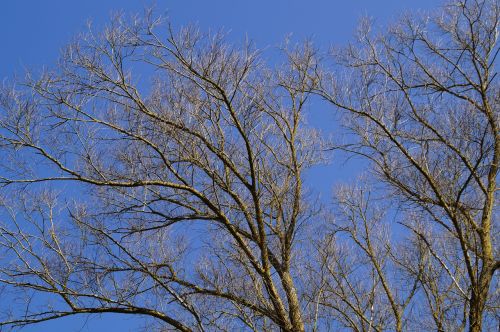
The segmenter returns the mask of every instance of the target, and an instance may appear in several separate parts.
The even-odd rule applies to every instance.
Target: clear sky
[[[353,35],[359,18],[367,15],[375,19],[376,25],[383,25],[394,20],[404,12],[428,11],[438,7],[443,2],[436,0],[266,0],[156,0],[155,2],[138,0],[84,0],[80,1],[56,0],[11,0],[0,3],[0,78],[11,77],[15,74],[23,75],[25,68],[36,69],[45,66],[50,67],[55,64],[60,50],[76,33],[84,31],[88,19],[98,26],[105,24],[113,11],[122,11],[126,13],[137,13],[154,2],[158,13],[165,13],[176,27],[195,22],[203,31],[224,29],[230,31],[230,40],[241,40],[246,36],[257,43],[258,47],[277,46],[290,32],[296,39],[311,38],[320,47],[345,44]],[[136,318],[130,318],[116,315],[88,320],[84,317],[67,319],[26,328],[22,331],[99,331],[114,332],[135,331],[142,323]],[[330,187],[332,182],[322,180],[331,170],[325,169],[314,173],[314,183],[323,183],[325,188]]]

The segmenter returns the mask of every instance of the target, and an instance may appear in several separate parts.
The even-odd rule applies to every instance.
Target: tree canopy
[[[116,313],[146,317],[151,329],[190,331],[319,331],[344,329],[358,331],[481,331],[499,327],[498,169],[500,158],[500,92],[497,73],[499,2],[495,0],[459,0],[444,4],[439,12],[425,17],[407,15],[383,31],[375,31],[368,20],[361,22],[356,40],[347,47],[326,52],[311,42],[283,45],[279,65],[272,65],[252,43],[230,44],[223,34],[205,34],[192,26],[177,30],[150,12],[140,17],[117,16],[101,34],[90,30],[67,47],[55,69],[3,86],[0,95],[0,207],[0,281],[2,297],[0,326],[14,328],[72,315]],[[336,187],[333,201],[319,201],[307,181],[306,173],[335,152],[367,160],[367,172],[357,181]],[[305,121],[312,111],[338,113],[345,135],[333,141]],[[311,99],[322,109],[310,108]]]

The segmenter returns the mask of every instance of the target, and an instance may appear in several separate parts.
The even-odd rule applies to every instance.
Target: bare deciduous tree
[[[498,1],[460,0],[446,5],[442,13],[425,19],[408,16],[384,33],[372,33],[369,22],[362,23],[358,36],[358,42],[335,54],[334,72],[323,79],[318,93],[346,114],[345,123],[357,140],[338,146],[343,150],[362,156],[371,161],[378,186],[376,197],[384,197],[385,204],[375,203],[370,209],[366,194],[359,194],[359,190],[341,194],[338,200],[345,217],[337,217],[350,222],[344,228],[339,220],[337,231],[347,233],[357,251],[361,251],[367,262],[358,260],[358,264],[367,264],[373,279],[368,289],[353,282],[344,267],[330,273],[335,282],[326,283],[337,292],[349,292],[339,299],[354,313],[348,317],[362,330],[385,329],[381,322],[385,314],[376,309],[377,316],[369,312],[369,303],[375,301],[377,288],[381,289],[396,330],[401,331],[412,319],[412,310],[417,312],[418,325],[430,317],[435,324],[428,329],[447,330],[463,330],[467,325],[472,332],[498,327],[498,278],[494,276],[500,267],[498,252],[498,173],[500,158],[499,86],[497,77],[498,35],[500,7]],[[402,238],[406,230],[412,235],[401,250],[377,224],[381,216],[373,213],[391,201],[396,203],[400,212],[395,220],[404,228],[399,230],[394,226],[391,231]],[[334,259],[328,266],[339,266],[338,260],[323,249],[325,262]],[[401,289],[398,278],[403,278],[405,286]],[[414,308],[405,314],[408,303]],[[327,301],[326,306],[339,303]]]
[[[303,125],[303,108],[316,81],[310,79],[316,69],[315,51],[309,46],[284,50],[289,62],[276,70],[265,67],[258,52],[249,44],[236,48],[228,46],[222,34],[206,36],[191,27],[175,32],[148,15],[145,20],[134,19],[131,25],[118,16],[102,35],[89,33],[67,48],[57,69],[43,73],[40,79],[27,78],[24,89],[3,88],[0,139],[4,157],[1,182],[6,185],[1,243],[4,261],[0,270],[0,281],[15,291],[25,290],[29,299],[17,304],[3,303],[14,310],[3,318],[1,325],[19,326],[82,313],[119,313],[145,315],[161,320],[163,328],[185,331],[198,330],[265,330],[304,331],[301,296],[294,275],[299,263],[294,258],[294,240],[301,226],[312,214],[303,193],[301,172],[319,160],[320,140],[315,131]],[[151,85],[133,72],[152,73],[154,79]]]
[[[384,33],[373,33],[368,21],[360,25],[357,43],[333,54],[333,65],[307,42],[301,47],[283,47],[283,65],[272,68],[250,43],[232,47],[222,34],[204,35],[193,27],[176,31],[148,12],[144,19],[116,17],[103,34],[87,33],[65,50],[56,69],[5,87],[0,92],[1,205],[0,242],[0,281],[2,296],[0,326],[19,327],[72,315],[116,313],[148,317],[148,329],[191,331],[315,331],[347,329],[357,331],[482,331],[499,326],[498,167],[500,159],[499,88],[497,74],[499,0],[458,0],[445,6],[441,13],[426,18],[407,16]],[[339,186],[331,209],[320,209],[303,184],[304,172],[323,159],[324,137],[304,122],[309,99],[321,96],[324,107],[339,111],[350,134],[335,148],[370,161],[371,173],[358,182]]]

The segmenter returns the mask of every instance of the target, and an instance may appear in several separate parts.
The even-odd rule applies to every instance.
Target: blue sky
[[[224,29],[230,31],[230,40],[240,41],[247,36],[260,47],[277,46],[289,33],[296,39],[311,38],[320,47],[345,44],[353,35],[359,18],[367,15],[375,19],[376,25],[383,25],[397,18],[401,13],[422,10],[431,10],[440,5],[440,0],[311,0],[307,1],[291,0],[254,0],[250,1],[234,0],[155,0],[155,6],[158,13],[166,13],[173,24],[177,27],[192,23],[199,25],[203,31]],[[112,11],[122,11],[126,13],[135,13],[150,5],[151,1],[89,0],[79,1],[57,0],[16,0],[3,2],[0,6],[0,78],[11,77],[15,74],[22,75],[25,69],[38,69],[43,66],[51,67],[55,64],[60,50],[76,33],[84,31],[88,19],[98,26],[105,24]],[[22,331],[135,331],[142,322],[136,318],[130,318],[116,315],[88,320],[84,317],[67,319],[26,328]],[[322,183],[325,189],[331,187],[333,181],[324,181],[323,177],[331,175],[331,168],[317,171],[313,175],[313,183]]]

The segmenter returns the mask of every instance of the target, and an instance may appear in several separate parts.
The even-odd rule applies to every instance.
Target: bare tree
[[[0,93],[0,286],[0,327],[14,328],[72,315],[117,313],[147,317],[148,329],[191,331],[312,331],[335,330],[374,331],[476,331],[496,329],[499,321],[498,169],[500,158],[499,108],[500,90],[497,75],[499,0],[457,0],[443,7],[442,12],[425,18],[408,15],[384,32],[373,33],[369,22],[362,22],[356,43],[325,58],[309,44],[282,48],[283,64],[272,68],[250,42],[233,47],[222,34],[206,35],[191,27],[177,31],[147,12],[143,19],[117,16],[101,35],[90,30],[65,50],[56,68],[3,87]],[[309,100],[319,96],[326,102],[321,105],[339,110],[349,134],[335,149],[370,160],[370,173],[355,183],[339,186],[331,209],[323,209],[307,192],[303,173],[323,159],[324,137],[304,122]]]
[[[345,124],[355,138],[347,144],[339,144],[338,148],[368,159],[373,167],[377,190],[370,195],[384,199],[386,203],[375,202],[370,209],[366,194],[358,194],[360,189],[341,193],[337,200],[342,212],[336,221],[338,234],[347,233],[347,237],[367,261],[357,260],[357,264],[367,264],[365,276],[374,279],[366,289],[354,280],[360,277],[347,262],[341,262],[323,246],[320,251],[327,267],[338,266],[329,274],[328,286],[319,289],[341,292],[339,301],[326,301],[325,306],[332,306],[361,330],[382,330],[386,306],[392,318],[391,327],[399,331],[410,327],[412,319],[421,325],[428,317],[433,323],[432,329],[481,331],[498,328],[498,270],[500,266],[498,228],[498,173],[500,158],[500,126],[498,70],[498,35],[500,5],[497,0],[461,0],[448,3],[439,14],[424,18],[408,15],[385,32],[374,33],[368,21],[361,25],[356,43],[344,50],[334,53],[335,64],[331,75],[325,75],[317,92],[336,108],[345,112]],[[390,217],[404,228],[392,227],[392,234],[413,234],[402,249],[377,225],[382,216],[374,212],[392,201],[399,212]],[[383,294],[382,303],[371,312],[369,303],[375,303],[379,288]],[[403,288],[397,285],[395,275],[406,279]],[[338,307],[340,301],[349,308]],[[333,239],[341,239],[346,237],[337,235]],[[412,310],[405,310],[409,302]]]
[[[204,35],[192,27],[176,31],[149,15],[126,24],[120,16],[100,35],[90,32],[66,49],[57,68],[2,90],[1,97],[0,142],[3,156],[1,181],[3,185],[1,240],[2,256],[0,276],[5,298],[13,298],[12,302],[3,301],[1,325],[15,327],[77,314],[112,313],[142,315],[154,318],[162,330],[264,330],[304,331],[303,298],[297,286],[299,262],[295,253],[296,238],[303,224],[312,218],[314,212],[304,196],[301,173],[320,159],[321,141],[317,132],[303,125],[303,109],[317,81],[312,78],[317,66],[314,49],[309,46],[285,49],[286,63],[277,69],[265,67],[259,53],[249,43],[236,47],[228,46],[222,34]],[[136,72],[152,74],[153,81],[145,80]],[[23,291],[27,297],[18,298]]]

